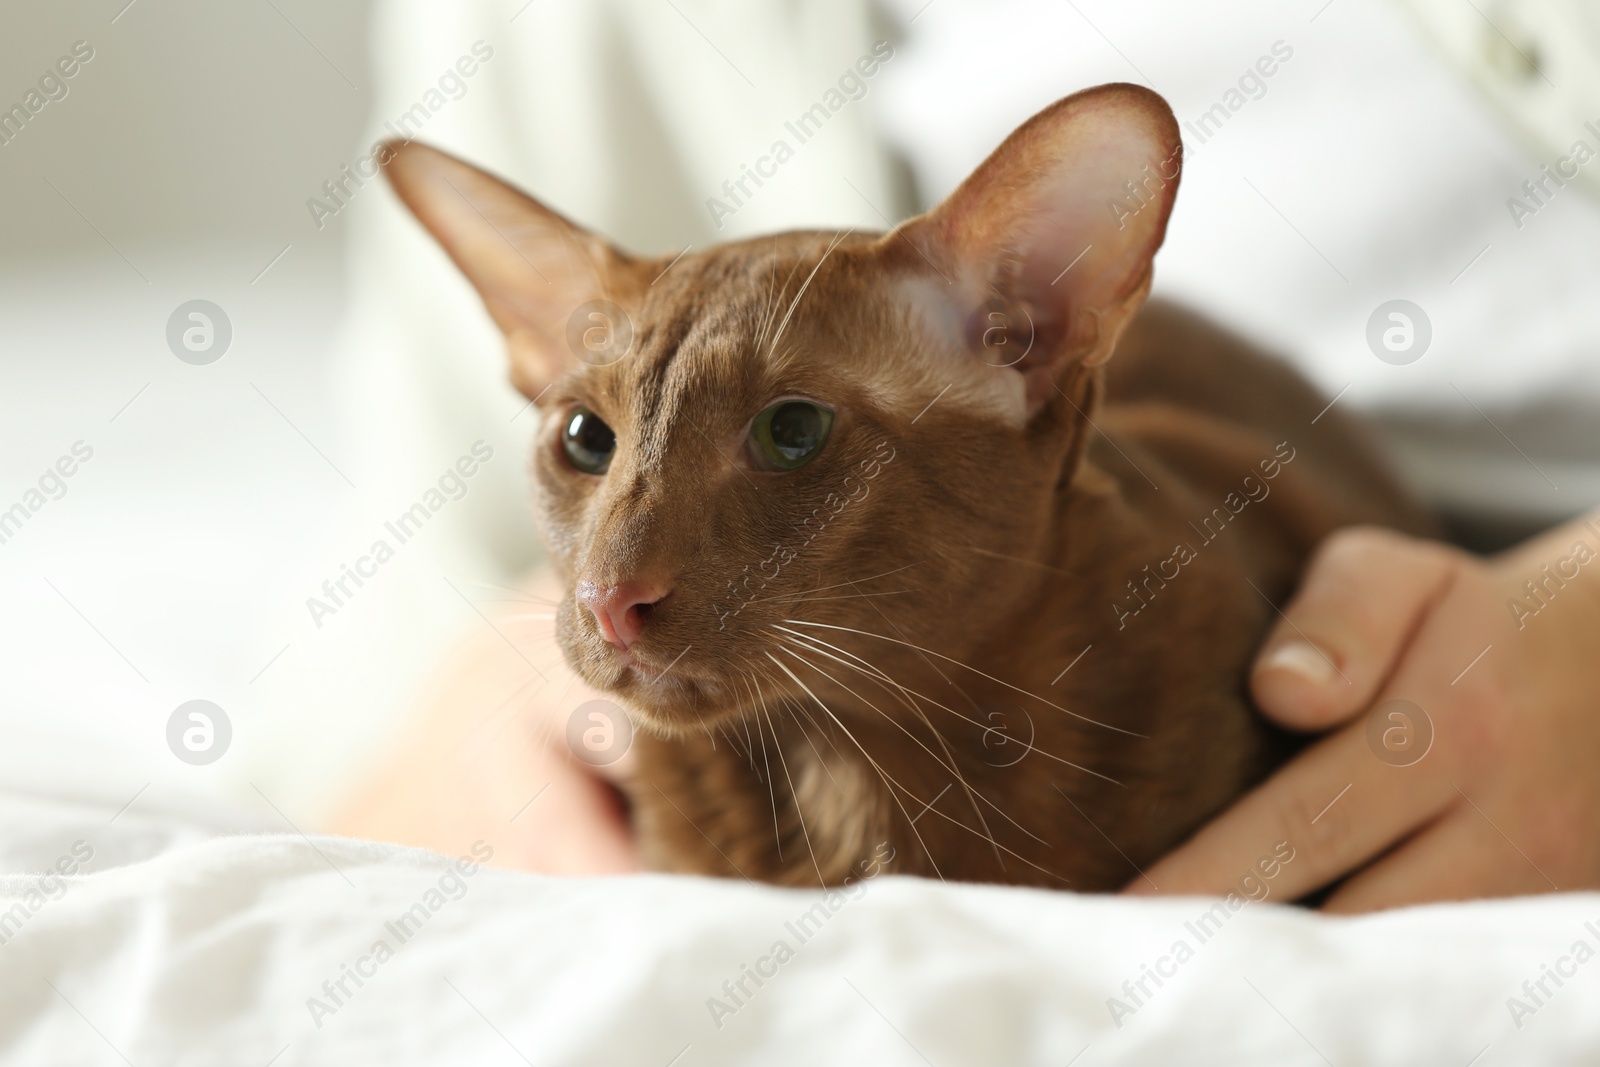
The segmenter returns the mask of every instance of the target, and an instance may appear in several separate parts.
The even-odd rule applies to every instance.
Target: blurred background
[[[1600,503],[1600,206],[1600,13],[1576,1],[1445,3],[1432,0],[1246,0],[1219,11],[1169,0],[1130,5],[1098,0],[815,0],[811,2],[468,0],[462,3],[148,0],[0,3],[0,604],[0,786],[171,807],[227,825],[314,828],[377,755],[448,642],[486,622],[538,555],[526,504],[527,405],[505,384],[499,340],[466,285],[364,166],[374,140],[404,129],[511,178],[556,208],[640,252],[658,254],[786,227],[884,228],[940,199],[1016,125],[1057,97],[1105,81],[1139,81],[1166,95],[1183,125],[1188,159],[1155,291],[1196,306],[1292,358],[1336,402],[1371,416],[1410,482],[1446,513],[1463,542],[1489,549]],[[307,605],[479,440],[495,453],[466,491],[330,615]],[[707,204],[880,43],[891,56],[767,184],[729,215]],[[179,758],[168,737],[175,708],[208,700],[227,722],[206,764]],[[1399,300],[1414,340],[1400,351],[1378,343]]]

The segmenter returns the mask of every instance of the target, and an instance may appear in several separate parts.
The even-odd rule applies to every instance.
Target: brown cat
[[[1244,670],[1312,548],[1336,526],[1361,522],[1427,529],[1345,420],[1289,369],[1187,312],[1157,304],[1140,312],[1177,187],[1181,148],[1176,122],[1160,97],[1134,85],[1109,85],[1060,100],[1020,127],[944,204],[888,233],[790,233],[693,252],[676,261],[630,257],[482,171],[422,145],[392,145],[387,171],[400,195],[473,282],[507,337],[513,381],[544,413],[533,462],[543,530],[568,592],[556,617],[563,652],[584,679],[624,701],[641,727],[629,791],[642,848],[652,866],[797,884],[837,884],[887,843],[900,873],[1100,890],[1118,887],[1266,774],[1291,746],[1250,710]]]

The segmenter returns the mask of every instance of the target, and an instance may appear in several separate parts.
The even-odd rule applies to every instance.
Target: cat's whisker
[[[1001,844],[993,838],[992,833],[987,833],[987,825],[984,823],[984,833],[947,814],[939,810],[937,807],[930,806],[925,808],[923,813],[919,813],[919,819],[922,814],[931,813],[936,815],[957,827],[989,843],[992,847],[1009,855],[1035,869],[1052,877],[1057,878],[1067,884],[1070,884],[1070,881],[1058,875],[1054,872],[1028,859],[1024,856],[1012,849],[1006,846]],[[837,721],[837,717],[822,703],[808,687],[795,676],[785,668],[785,672],[789,674],[812,698],[815,701]],[[913,795],[907,787],[887,775],[880,769],[880,776],[886,777],[886,782],[892,782],[897,785],[909,795]],[[912,829],[918,839],[919,843],[922,843],[924,851],[929,855],[930,863],[932,862],[932,854],[928,850],[913,822]],[[807,663],[808,666],[827,677],[836,684],[841,685],[848,693],[848,688],[843,686],[825,672],[821,671],[812,664]],[[840,723],[841,729],[845,729],[847,734],[849,734],[849,730]],[[1029,836],[1035,836],[1035,840],[1043,840],[1037,838],[1036,835],[1029,834]],[[860,742],[857,742],[857,747],[861,749]],[[905,809],[902,805],[901,809],[904,814]],[[863,747],[862,751],[865,756],[865,750]],[[897,796],[896,799],[897,805],[899,802]],[[938,868],[935,866],[936,874]],[[775,658],[773,662],[778,662]],[[853,735],[850,735],[853,741]],[[869,761],[872,759],[868,756]],[[779,663],[780,667],[783,665]],[[893,794],[891,789],[891,796]],[[982,822],[980,816],[980,823]]]
[[[775,842],[780,863],[783,859],[782,837],[775,795],[775,785],[770,772],[770,759],[767,753],[765,737],[762,733],[763,759],[766,769],[766,775],[772,812]],[[758,731],[761,731],[761,719],[758,715],[757,720]],[[776,730],[774,726],[774,743],[777,743]],[[769,715],[768,721],[771,726]]]
[[[853,587],[899,573],[921,564],[919,563],[912,563],[881,572],[875,575],[863,578],[844,581],[802,591],[799,595],[821,592],[848,586]],[[759,603],[766,599],[779,599],[775,597],[752,600],[747,603]]]
[[[983,793],[976,790],[968,790],[969,801],[981,801],[1007,822],[1019,831],[1049,848],[1054,848],[1052,843],[1029,830]],[[886,676],[882,680],[874,674],[854,664],[841,660],[820,649],[801,645],[809,651],[816,651],[849,667],[863,674],[889,692],[889,684],[903,690],[903,686]],[[954,757],[942,734],[936,730],[920,707],[911,702],[901,701],[907,704],[936,737],[947,756],[953,761]],[[1030,743],[1028,747],[1044,756],[1054,759],[1074,768],[1104,779],[1120,786],[1122,784],[1065,760],[1060,760],[1049,753],[1033,748]],[[912,690],[907,691],[948,711],[952,710],[936,701]],[[966,720],[986,729],[985,725],[974,720]],[[978,812],[978,817],[982,822],[982,815]],[[989,829],[985,821],[985,830]],[[953,714],[960,714],[952,711]]]
[[[874,592],[862,592],[829,596],[810,596],[804,593],[785,594],[748,601],[747,604],[752,604],[776,602],[805,603],[858,598],[900,595],[922,591],[918,589],[906,589]]]
[[[943,682],[962,696],[972,705],[975,712],[980,710],[977,702],[939,668],[922,650],[918,649],[918,653],[925,664],[937,674]],[[903,640],[906,636],[904,631],[887,615],[876,601],[866,601],[877,613]]]
[[[781,298],[780,294],[786,290],[802,262],[799,258],[795,259],[781,288],[774,285],[776,272],[776,257],[771,262],[771,270],[769,274],[769,289],[760,324],[753,346],[754,350],[759,351],[776,319],[777,309],[780,305]]]
[[[805,706],[803,702],[784,692],[778,681],[769,676],[768,681],[773,685],[775,697],[781,701],[780,706],[790,712],[790,718],[798,724],[802,718],[821,735],[838,758],[844,759],[844,754],[839,745],[831,723],[820,723]],[[802,733],[838,792],[845,794],[843,786],[834,775],[826,760],[822,759],[820,752],[811,740],[810,733],[802,727]]]
[[[497,618],[494,625],[502,631],[501,636],[519,653],[545,652],[555,648],[558,652],[550,661],[537,664],[539,670],[544,671],[555,667],[562,657],[559,652],[557,635],[545,628],[538,628],[528,631],[534,624],[523,622],[514,622]]]
[[[850,632],[902,645],[924,654],[944,660],[1021,694],[1025,695],[1072,717],[1099,727],[1139,739],[1149,739],[1145,735],[1093,719],[1065,708],[1045,698],[1011,684],[955,659],[900,639],[853,628],[796,619],[784,619],[789,623]]]
[[[988,725],[964,714],[921,692],[908,688],[865,660],[839,647],[806,635],[801,635],[780,626],[772,628],[836,651],[866,665],[865,669],[811,645],[800,646],[816,651],[877,680],[894,686],[902,692],[931,704],[953,715],[986,731],[992,728]],[[1037,747],[1031,743],[1008,738],[1008,742],[1022,745],[1026,750],[1121,787],[1126,787],[1118,780],[1073,762],[1048,751]]]
[[[767,763],[767,774],[775,840],[779,861],[783,860],[782,837],[775,792],[775,781],[770,772],[770,762]],[[783,765],[784,755],[781,744],[777,738],[776,727],[769,715],[758,712],[756,716],[759,731],[764,718],[773,735],[774,746],[778,748],[780,759],[780,765]],[[821,881],[820,867],[813,852],[811,859]],[[768,761],[766,750],[765,734],[763,733],[763,753],[764,761]],[[792,797],[797,814],[799,809],[798,799]],[[808,850],[811,843],[807,834]],[[786,780],[789,773],[785,765]],[[791,795],[793,790],[791,782]]]
[[[876,666],[856,655],[809,635],[802,635],[781,626],[772,626],[774,630],[781,631],[780,640],[796,644],[805,651],[819,653],[857,671],[871,680],[923,722],[938,740],[947,757],[953,762],[954,758],[943,736],[932,724],[917,702],[916,697],[938,703],[903,685]],[[832,649],[857,661],[864,666],[841,659],[826,649]]]
[[[807,850],[818,878],[820,887],[826,888],[826,880],[821,871],[808,830],[799,796],[790,771],[787,765],[786,757],[781,744],[777,744],[780,763],[789,784],[794,810],[802,830],[802,834],[807,846]],[[777,814],[774,798],[774,818],[775,834],[777,831]],[[769,715],[769,725],[772,725],[775,742],[777,737],[775,724],[771,724]]]
[[[839,746],[835,730],[832,723],[822,723],[804,706],[804,702],[786,693],[778,692],[784,707],[790,710],[792,716],[803,716],[805,720],[823,736],[837,756],[843,758],[843,752]],[[828,770],[829,776],[842,793],[843,788]],[[774,688],[778,689],[778,683],[773,679]]]
[[[763,301],[762,315],[758,323],[758,329],[755,347],[759,350],[761,340],[767,326],[772,309],[775,305],[776,289],[776,270],[777,260],[775,256],[769,259],[769,286]]]
[[[953,762],[947,763],[902,723],[828,673],[787,646],[780,646],[779,650],[784,652],[818,673],[885,718],[909,737],[940,764],[941,768],[964,782],[959,769]]]
[[[728,743],[731,750],[738,754],[743,755],[738,747],[735,734],[729,734],[724,725],[718,725],[717,732],[721,734]]]
[[[767,657],[817,704],[851,741],[875,770],[887,788],[890,796],[906,818],[913,833],[937,876],[944,881],[933,854],[922,837],[909,813],[893,787],[897,786],[909,796],[914,796],[909,789],[889,775],[838,717],[787,667],[768,652]]]
[[[954,776],[965,792],[987,840],[996,850],[996,857],[1004,870],[1004,863],[998,853],[1000,847],[977,803],[981,800],[1018,830],[1047,847],[1053,847],[1048,841],[1024,827],[986,796],[971,786],[961,772],[954,756],[944,738],[918,706],[913,705],[914,712],[937,740],[945,756],[944,761],[900,722],[813,663],[796,654],[791,648],[783,647],[785,651],[818,672],[857,699],[862,701],[906,734]],[[828,655],[820,649],[812,650]]]
[[[789,306],[776,332],[768,346],[768,357],[771,358],[794,312],[820,269],[832,252],[854,229],[840,232],[830,243],[796,294],[794,299]]]
[[[532,658],[542,650],[557,645],[557,636],[550,627],[540,627],[528,633],[529,622],[515,622],[506,618],[486,618],[485,621],[519,657],[547,681],[549,676],[543,672],[556,668],[565,655],[557,648],[554,657],[549,661],[536,664]]]
[[[741,710],[740,719],[740,723],[744,730],[745,737],[749,759],[749,764],[752,771],[756,770],[754,759],[754,744],[749,731],[749,720],[747,714]]]
[[[803,634],[773,623],[771,628],[783,635],[780,640],[792,641],[797,640],[804,642],[802,647],[821,652],[831,658],[838,659],[833,653],[849,657],[854,662],[847,665],[871,678],[887,690],[892,686],[901,704],[910,710],[917,710],[916,698],[932,700],[903,685],[880,668],[854,653],[808,634]]]
[[[1004,870],[1004,863],[999,854],[999,847],[975,798],[978,794],[964,776],[943,738],[920,709],[915,709],[918,716],[938,741],[944,753],[944,759],[897,719],[881,709],[814,663],[801,656],[790,647],[783,646],[782,650],[865,704],[904,733],[933,758],[941,767],[952,775],[967,795],[985,837],[996,850],[996,859]]]
[[[515,602],[519,601],[539,604],[552,607],[558,606],[558,602],[539,597],[523,589],[507,586],[481,579],[471,578],[458,579],[465,585],[475,585],[512,594],[511,598],[500,598],[506,602]],[[488,599],[482,602],[500,602],[492,599]]]
[[[749,707],[741,707],[745,697],[739,697],[739,716],[755,715],[755,730],[762,741],[762,760],[766,767],[766,783],[770,791],[773,780],[773,766],[766,750],[766,734],[762,734],[762,719],[755,706],[755,691],[750,686],[750,681],[754,676],[746,657],[739,656],[739,669],[736,676],[745,693],[750,693]],[[778,828],[778,802],[774,797],[773,804],[773,827],[775,833]],[[773,742],[778,741],[778,731],[773,728]],[[778,851],[782,854],[782,845],[778,845]]]
[[[752,339],[752,350],[759,352],[771,317],[776,295],[776,272],[777,260],[775,256],[769,260],[769,284],[763,299],[761,312],[756,322],[755,329]]]
[[[753,720],[756,727],[756,739],[760,744],[763,758],[761,767],[754,768],[758,782],[764,780],[771,788],[770,757],[762,716],[752,710],[744,712]]]
[[[799,643],[808,651],[815,651],[859,672],[892,695],[897,695],[900,699],[933,735],[950,764],[955,766],[955,756],[943,733],[936,728],[915,698],[921,698],[935,704],[940,704],[901,684],[879,668],[851,653],[845,653],[867,665],[868,670],[841,659],[822,648],[812,648],[810,640],[822,645],[829,643],[794,633],[793,637],[779,637],[791,644]],[[980,800],[992,808],[1010,824],[1047,847],[1053,847],[1050,843],[1024,827],[985,795],[969,786],[966,780],[958,772],[957,776],[980,824],[996,849],[996,859],[1004,871],[1004,864],[986,820],[978,806]],[[793,634],[782,627],[773,628]]]
[[[798,718],[791,716],[802,737],[811,749],[819,764],[840,793],[844,794],[843,788],[834,775],[827,761],[822,756],[808,732]],[[746,661],[760,707],[765,711],[771,722],[772,716],[759,682],[764,679],[773,684],[775,691],[779,688],[773,680],[758,669],[755,664]],[[820,726],[808,712],[801,708],[801,712],[809,722],[820,730]],[[829,743],[838,755],[838,749],[829,737]],[[790,706],[798,706],[789,701]]]
[[[982,730],[993,729],[988,724],[968,716],[928,695],[904,685],[869,662],[849,651],[807,635],[796,635],[803,643],[799,647],[819,653],[865,675],[882,686],[892,686],[907,696],[930,704]],[[1031,743],[1009,738],[1010,743],[1018,744],[1028,751],[1108,782],[1123,787],[1120,781],[1056,755]],[[912,700],[901,700],[909,707],[920,710]],[[827,648],[851,659],[846,660],[830,653]],[[791,634],[795,633],[777,626],[772,628]]]
[[[780,748],[779,752],[780,762],[789,784],[795,812],[802,830],[802,834],[821,887],[826,888],[827,882],[821,871],[804,817],[803,809],[782,749]]]

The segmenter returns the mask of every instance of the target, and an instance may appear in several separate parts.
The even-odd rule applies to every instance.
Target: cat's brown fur
[[[944,205],[888,234],[789,233],[653,261],[631,258],[472,167],[419,145],[397,146],[389,170],[398,191],[478,287],[508,338],[515,382],[545,413],[533,461],[543,528],[569,593],[557,611],[561,646],[582,677],[628,704],[642,727],[630,795],[645,856],[653,866],[801,884],[837,883],[887,841],[899,873],[1097,889],[1115,888],[1262,777],[1288,748],[1248,707],[1244,668],[1314,545],[1337,525],[1364,522],[1426,528],[1343,417],[1286,367],[1178,308],[1142,304],[1177,182],[1178,131],[1163,101],[1137,86],[1108,86],[1059,101],[1020,129]],[[743,447],[753,415],[783,396],[811,397],[836,411],[831,439],[813,463],[782,474],[752,468]],[[601,296],[625,308],[635,334],[626,357],[602,367],[575,359],[564,338],[572,309]],[[616,647],[571,592],[644,582],[666,591],[631,648]],[[615,428],[619,447],[604,476],[582,474],[563,458],[558,438],[566,414],[581,403]]]

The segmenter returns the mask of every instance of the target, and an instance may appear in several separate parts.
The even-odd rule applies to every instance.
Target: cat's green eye
[[[826,443],[834,416],[831,410],[804,400],[786,400],[773,405],[759,414],[755,420],[750,433],[751,454],[757,465],[765,469],[787,471],[799,468],[814,458]]]
[[[561,442],[564,453],[575,468],[587,474],[602,475],[607,471],[616,448],[616,436],[614,431],[591,411],[581,406],[572,410],[561,433]]]

